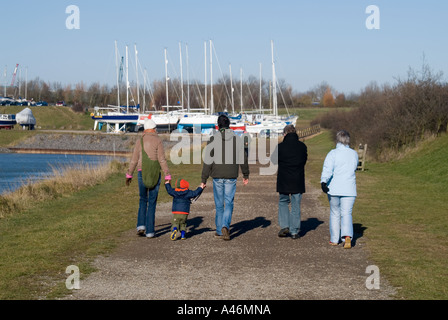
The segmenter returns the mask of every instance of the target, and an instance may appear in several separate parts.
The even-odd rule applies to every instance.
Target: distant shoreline
[[[109,156],[113,156],[126,157],[131,155],[131,152],[119,151],[111,151],[89,150],[74,150],[52,149],[43,149],[21,148],[7,148],[10,151],[3,152],[3,150],[0,150],[0,153],[8,153],[31,154],[77,154],[90,155]]]
[[[0,147],[0,154],[3,153],[11,153],[13,152],[10,148]]]

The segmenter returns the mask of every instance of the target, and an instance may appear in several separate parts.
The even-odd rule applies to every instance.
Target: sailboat
[[[101,130],[104,125],[108,126],[106,130],[109,133],[114,133],[125,132],[131,130],[135,130],[137,124],[140,117],[139,113],[140,109],[140,105],[129,105],[129,69],[128,46],[126,46],[126,98],[127,102],[125,106],[120,106],[120,70],[118,64],[118,55],[117,42],[115,41],[117,76],[117,106],[110,105],[105,108],[95,107],[91,117],[95,122],[94,125],[94,130]]]
[[[106,132],[116,133],[130,131],[136,131],[143,126],[146,119],[151,118],[156,124],[156,128],[161,132],[170,132],[176,128],[180,117],[178,111],[145,112],[141,112],[140,103],[140,96],[138,78],[138,52],[136,46],[135,47],[136,72],[137,76],[137,105],[129,105],[129,69],[128,46],[126,46],[126,105],[120,105],[120,84],[122,73],[122,65],[119,68],[117,42],[115,41],[116,62],[117,74],[117,106],[110,105],[105,108],[95,107],[91,117],[95,121],[94,130],[99,129],[100,131],[105,124],[107,127]]]
[[[193,110],[188,107],[187,112],[182,115],[176,128],[180,131],[185,130],[189,132],[199,133],[206,134],[211,134],[215,129],[217,123],[218,115],[214,114],[213,91],[213,81],[211,80],[210,91],[211,93],[211,98],[210,109],[208,109],[207,104],[207,44],[208,43],[204,42],[205,64],[205,90],[204,107],[203,109],[199,108]],[[212,40],[210,40],[210,70],[211,78],[212,80]]]
[[[145,118],[143,115],[143,119],[149,118],[153,120],[156,124],[156,127],[159,132],[166,132],[170,133],[177,128],[180,117],[184,114],[183,105],[179,106],[169,106],[169,89],[168,82],[169,84],[168,70],[167,66],[168,64],[167,53],[167,49],[164,50],[165,64],[165,73],[166,95],[166,105],[161,107],[166,111],[153,112],[149,112]],[[144,125],[140,120],[139,124]],[[171,111],[170,109],[176,109]],[[181,89],[183,90],[183,85]],[[182,95],[183,97],[183,91]]]
[[[233,85],[233,81],[231,65],[229,65],[231,93],[231,99],[232,113],[228,114],[227,110],[224,110],[224,115],[225,113],[228,117],[230,121],[230,129],[232,129],[237,135],[241,135],[246,132],[246,116],[243,112],[242,107],[242,89],[240,90],[241,98],[241,111],[239,114],[235,113],[234,102],[234,98],[233,94],[234,90]],[[242,85],[242,68],[241,70],[241,87]],[[218,129],[218,126],[216,126],[216,129]]]
[[[261,135],[269,136],[274,135],[278,135],[282,134],[284,127],[291,124],[295,126],[298,116],[294,115],[286,116],[278,116],[277,89],[275,66],[273,41],[271,39],[272,70],[273,98],[273,113],[265,115],[260,113],[255,115],[247,116],[247,119],[249,123],[246,127],[246,131],[252,136]]]

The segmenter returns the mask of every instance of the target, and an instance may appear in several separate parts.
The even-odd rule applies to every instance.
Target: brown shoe
[[[226,227],[223,227],[221,231],[222,231],[223,236],[223,240],[227,240],[226,241],[230,240],[230,236],[229,231]]]
[[[215,231],[214,237],[220,239],[223,237],[223,236],[219,234],[216,232]]]
[[[278,237],[287,237],[289,233],[289,228],[284,228],[280,230],[278,234]]]
[[[351,238],[348,236],[345,237],[344,249],[350,249],[351,247]]]

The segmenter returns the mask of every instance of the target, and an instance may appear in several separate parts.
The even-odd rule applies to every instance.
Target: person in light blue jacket
[[[352,212],[355,200],[357,196],[356,183],[356,172],[358,164],[358,156],[357,152],[349,147],[350,141],[350,136],[347,131],[341,130],[336,135],[337,147],[328,153],[324,162],[321,178],[321,185],[322,191],[328,195],[330,206],[330,245],[338,245],[341,240],[345,241],[344,248],[348,249],[351,248],[351,240],[353,237],[353,231]]]

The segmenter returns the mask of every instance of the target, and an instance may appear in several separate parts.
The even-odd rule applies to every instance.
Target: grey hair
[[[283,131],[284,135],[287,135],[289,133],[296,133],[296,129],[295,129],[294,125],[288,125],[284,127]]]
[[[350,135],[347,131],[343,130],[337,132],[336,137],[336,142],[338,143],[342,143],[344,145],[349,145],[350,143]]]

